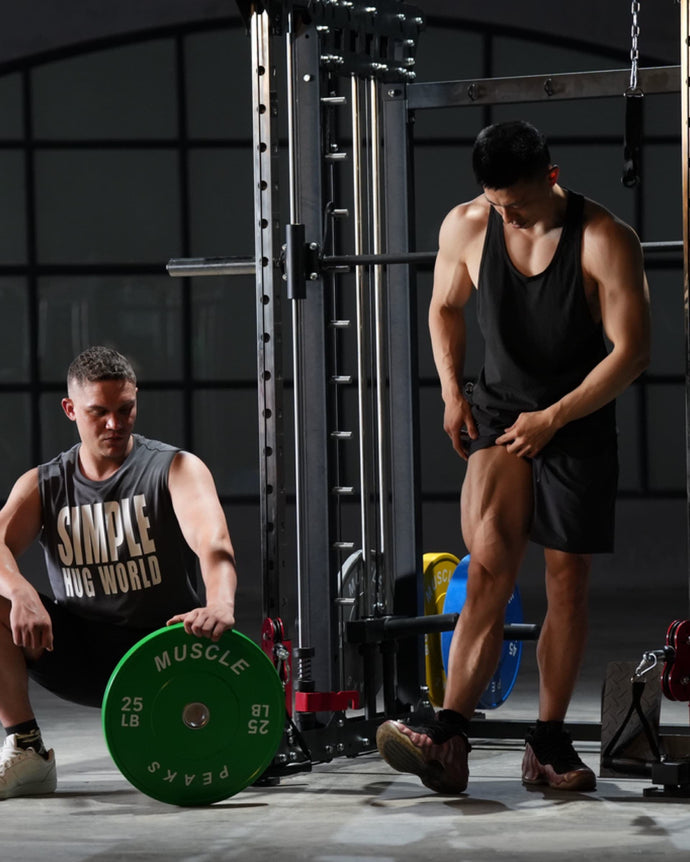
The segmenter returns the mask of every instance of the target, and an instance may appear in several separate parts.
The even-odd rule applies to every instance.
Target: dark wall
[[[0,79],[0,188],[5,205],[0,210],[0,406],[11,419],[0,434],[0,495],[5,497],[16,474],[72,442],[72,429],[58,411],[66,364],[87,343],[110,341],[134,358],[142,383],[139,431],[190,447],[210,464],[226,507],[242,572],[240,615],[251,634],[260,623],[255,314],[252,279],[196,279],[186,285],[165,275],[165,261],[174,256],[253,255],[249,43],[242,25],[156,35],[153,39],[45,61],[25,70],[11,68]],[[597,199],[635,227],[645,242],[681,238],[679,99],[672,95],[647,98],[642,186],[630,191],[620,184],[624,106],[622,98],[541,105],[417,112],[415,135],[416,249],[434,251],[440,220],[454,204],[477,194],[467,163],[472,140],[485,122],[520,115],[540,125],[549,137],[565,184]],[[684,405],[685,346],[681,261],[671,254],[648,262],[654,331],[652,364],[644,380],[620,399],[619,413],[622,465],[618,554],[598,561],[597,589],[609,593],[633,584],[668,591],[674,602],[687,592]],[[574,44],[587,15],[545,4],[490,4],[491,28],[480,27],[474,3],[421,3],[431,21],[420,42],[417,71],[423,81],[537,74],[627,67],[629,2],[609,4],[592,4],[586,45]],[[424,550],[465,553],[459,533],[457,496],[464,472],[441,429],[442,410],[425,323],[431,287],[430,273],[421,271],[418,282],[421,440]],[[59,43],[186,19],[193,5],[196,20],[226,15],[226,3],[71,4],[68,17],[47,2],[12,5],[19,26],[32,9],[50,28],[3,27],[0,59],[56,47]],[[644,21],[641,50],[676,63],[672,19],[662,3],[653,20]],[[540,608],[540,561],[533,549],[525,567],[524,588]],[[472,327],[468,373],[476,371],[481,360],[481,339]],[[544,39],[544,28],[556,24],[559,11],[562,37]],[[26,567],[40,579],[39,555],[32,551]],[[451,11],[468,19],[463,27],[452,24]],[[290,343],[286,332],[285,358],[289,370]]]

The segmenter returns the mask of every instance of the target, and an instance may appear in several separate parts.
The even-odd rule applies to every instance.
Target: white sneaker
[[[55,757],[52,748],[48,753],[47,758],[37,754],[32,748],[24,750],[16,745],[16,734],[10,734],[5,740],[4,745],[0,751],[0,799],[6,799],[12,797],[48,794],[55,791],[57,784]]]

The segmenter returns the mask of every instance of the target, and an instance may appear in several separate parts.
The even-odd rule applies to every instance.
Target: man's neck
[[[125,461],[131,452],[133,447],[133,440],[130,439],[125,455],[121,458],[95,457],[91,453],[87,451],[85,446],[81,444],[78,455],[80,469],[84,477],[92,481],[105,481],[116,473]]]

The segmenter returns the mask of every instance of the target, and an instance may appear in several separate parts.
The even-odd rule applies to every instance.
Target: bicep
[[[228,535],[226,521],[211,472],[201,460],[192,454],[180,452],[176,456],[170,468],[169,487],[174,510],[181,530],[185,539],[194,552],[198,554],[204,545],[212,540],[225,540]]]
[[[642,346],[647,344],[649,337],[649,295],[641,247],[635,234],[629,227],[618,224],[603,241],[593,246],[595,252],[592,263],[592,271],[597,283],[602,322],[606,335],[615,346],[627,345]]]
[[[434,269],[434,278],[430,314],[439,314],[446,310],[461,311],[470,298],[474,285],[467,263],[467,251],[471,244],[471,237],[466,235],[466,226],[463,220],[456,218],[452,212],[443,223],[439,236],[439,246]]]
[[[21,476],[15,483],[5,504],[0,511],[0,540],[6,544],[15,558],[22,554],[39,535],[42,522],[42,511],[38,481],[38,469],[34,468]]]

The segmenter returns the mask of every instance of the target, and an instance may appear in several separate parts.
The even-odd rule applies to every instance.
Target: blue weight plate
[[[522,642],[515,640],[505,640],[498,666],[488,686],[481,696],[477,707],[483,709],[495,709],[505,701],[514,687],[518,674],[522,651]],[[456,568],[447,589],[443,611],[444,614],[460,613],[466,601],[467,581],[467,572],[470,558],[467,554],[460,562]],[[523,623],[523,611],[518,587],[516,586],[507,606],[505,622],[509,624]],[[441,644],[443,664],[447,675],[448,667],[448,658],[453,631],[441,633]]]

